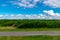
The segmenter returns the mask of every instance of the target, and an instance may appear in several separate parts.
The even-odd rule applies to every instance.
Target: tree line
[[[6,26],[4,27],[9,26],[7,27],[12,26],[10,27],[14,26],[12,27],[23,28],[60,28],[60,20],[0,20],[0,27],[4,26]]]

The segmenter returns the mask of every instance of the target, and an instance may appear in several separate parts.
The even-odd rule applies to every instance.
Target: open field
[[[21,28],[9,27],[0,27],[0,32],[7,31],[13,31],[11,32],[18,31],[60,31],[60,28]]]
[[[15,29],[15,27],[8,26],[6,27],[0,27],[0,30],[9,29]]]
[[[0,40],[60,40],[60,36],[0,36]]]
[[[19,28],[10,27],[12,28],[9,27],[5,28],[7,27],[2,27],[4,28],[0,27],[0,32],[3,31],[14,31],[12,32],[17,31],[60,31],[60,28],[24,28],[26,29],[22,28],[18,29]]]

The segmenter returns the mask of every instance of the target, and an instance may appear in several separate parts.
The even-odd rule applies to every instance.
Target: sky
[[[0,19],[60,19],[60,0],[0,0]]]

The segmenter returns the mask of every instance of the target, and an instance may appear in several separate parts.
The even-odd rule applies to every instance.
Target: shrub
[[[19,28],[60,28],[60,20],[0,20],[0,26],[13,26]]]
[[[23,23],[16,27],[21,28],[45,28],[46,25],[47,27],[46,23],[42,22],[37,22],[39,21],[35,22],[31,22]]]

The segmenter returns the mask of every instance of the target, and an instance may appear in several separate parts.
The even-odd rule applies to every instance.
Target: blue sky
[[[60,19],[60,1],[58,0],[0,0],[0,19]]]

